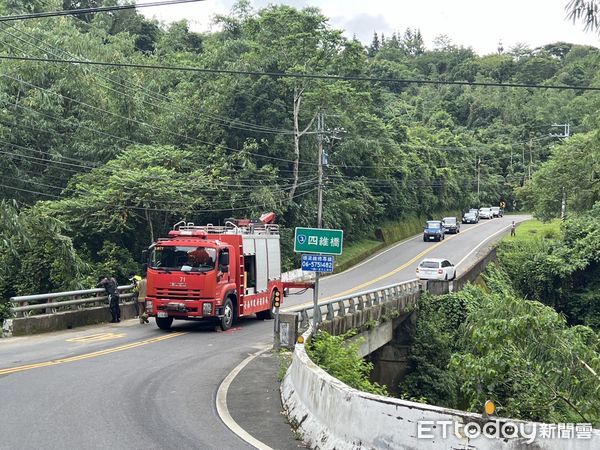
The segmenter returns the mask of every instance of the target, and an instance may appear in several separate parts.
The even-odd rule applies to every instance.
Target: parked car
[[[502,208],[498,207],[491,207],[492,212],[494,217],[503,217],[504,210]]]
[[[456,276],[456,269],[454,265],[446,259],[432,258],[425,258],[419,265],[416,270],[417,279],[426,280],[453,280]]]
[[[475,215],[477,219],[478,222],[480,217],[479,214],[479,209],[477,208],[473,208],[469,210],[469,214],[470,213],[476,214]]]
[[[424,229],[423,238],[424,241],[442,241],[445,237],[444,229],[441,221],[432,220],[426,222],[426,225]]]
[[[480,219],[492,219],[493,217],[493,213],[491,208],[487,207],[485,208],[481,208],[479,211],[479,215]]]
[[[468,223],[470,224],[474,224],[479,222],[479,218],[478,217],[475,213],[469,212],[468,212],[463,216],[462,223],[464,224]]]
[[[445,217],[442,221],[445,234],[446,233],[451,233],[455,234],[460,232],[460,223],[457,219],[456,217]]]

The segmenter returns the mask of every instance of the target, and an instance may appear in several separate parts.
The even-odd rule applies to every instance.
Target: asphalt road
[[[272,322],[245,318],[228,332],[215,331],[214,327],[195,323],[175,322],[172,333],[162,332],[153,325],[140,325],[137,320],[29,337],[0,339],[0,449],[193,449],[251,449],[221,422],[216,412],[215,399],[219,384],[236,365],[250,354],[272,342]],[[459,268],[459,273],[466,268],[475,256],[472,250],[489,237],[486,244],[499,238],[501,229],[507,231],[512,220],[523,221],[527,216],[512,216],[464,226],[458,235],[450,236],[440,243],[423,242],[420,236],[391,247],[349,271],[321,279],[320,300],[386,285],[413,278],[416,265],[423,257],[444,257],[456,263],[464,259]],[[311,293],[300,296],[290,296],[283,301],[288,308],[312,300]]]

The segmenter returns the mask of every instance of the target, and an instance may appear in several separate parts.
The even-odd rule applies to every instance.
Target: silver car
[[[481,208],[479,211],[479,218],[482,219],[491,219],[494,217],[493,214],[492,209],[488,207],[484,208]]]

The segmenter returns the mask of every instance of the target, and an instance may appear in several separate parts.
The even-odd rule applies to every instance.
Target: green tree
[[[500,415],[538,421],[555,422],[580,420],[596,423],[600,422],[600,409],[594,398],[600,381],[599,336],[589,328],[580,326],[568,327],[564,318],[552,309],[534,301],[526,301],[515,296],[500,273],[492,271],[487,281],[492,293],[481,297],[481,307],[471,311],[465,323],[460,343],[461,350],[452,356],[450,369],[461,382],[460,392],[471,410],[480,410],[487,399],[495,400]]]
[[[587,30],[597,31],[599,28],[600,2],[597,0],[569,0],[566,7],[568,18],[574,22],[580,21],[584,23],[584,29]]]
[[[0,299],[6,300],[12,296],[60,291],[82,287],[82,281],[89,271],[89,267],[76,252],[72,240],[66,235],[70,231],[64,223],[50,216],[39,207],[27,208],[20,208],[14,203],[0,201]]]

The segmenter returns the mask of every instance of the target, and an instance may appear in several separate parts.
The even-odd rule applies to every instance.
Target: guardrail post
[[[345,309],[344,301],[342,300],[341,299],[338,303],[338,317],[342,317],[346,314]]]
[[[355,303],[354,298],[350,298],[349,301],[349,313],[351,314],[355,314],[356,312],[356,307]]]
[[[322,321],[322,316],[321,307],[319,304],[316,309],[317,310],[313,310],[313,322],[317,325],[321,323]],[[315,329],[313,331],[315,334],[317,330],[317,327],[315,327]]]
[[[335,316],[335,312],[332,303],[328,303],[327,306],[327,312],[326,319],[329,320],[333,320]]]
[[[301,329],[308,328],[308,327],[310,323],[307,310],[305,309],[303,309],[300,313],[301,318],[300,322],[300,326],[303,328]]]

